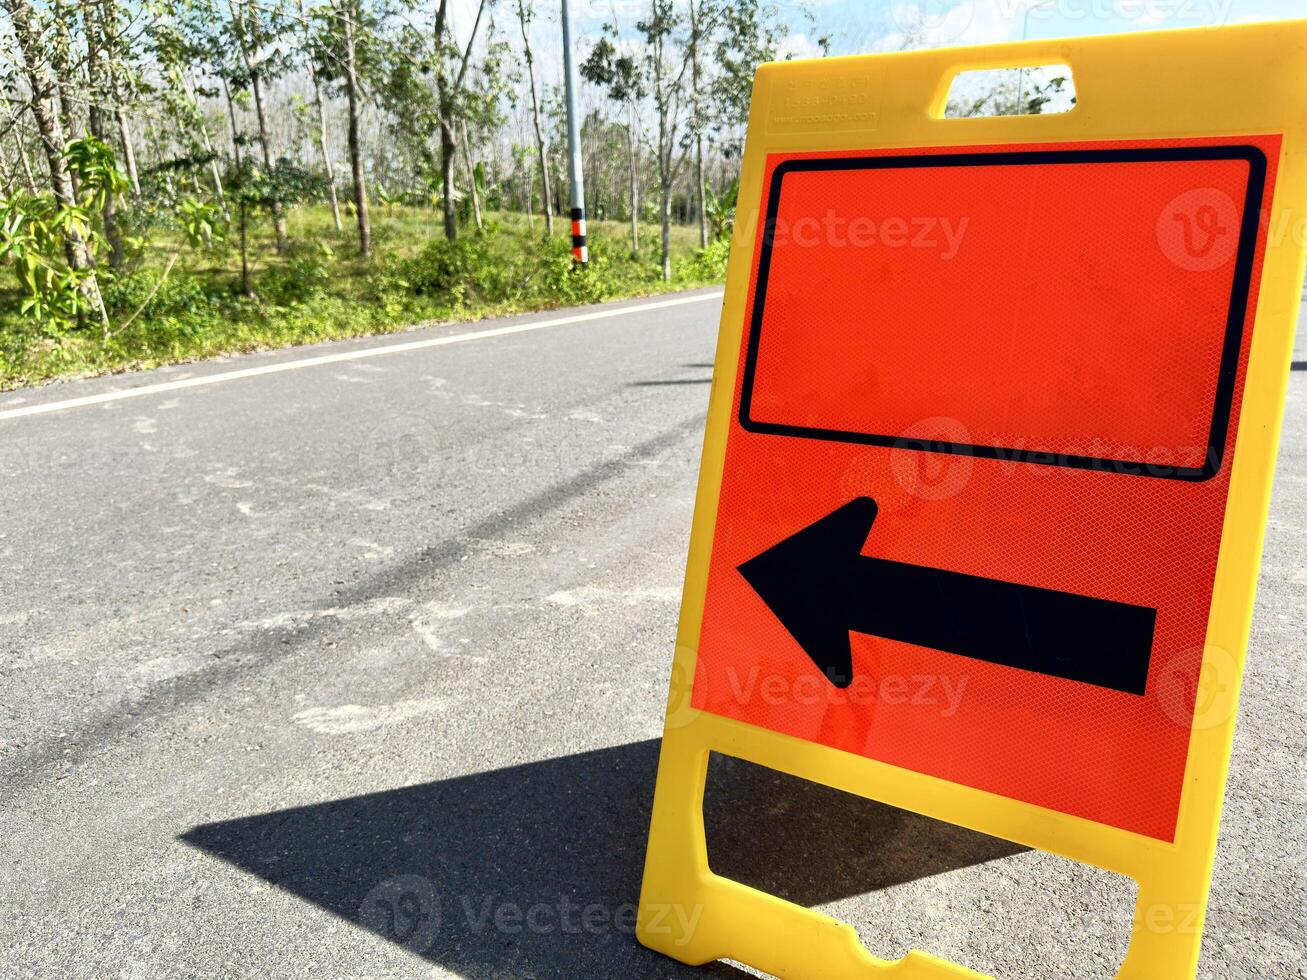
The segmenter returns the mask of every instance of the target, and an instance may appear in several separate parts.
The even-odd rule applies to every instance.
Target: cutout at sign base
[[[685,964],[702,965],[721,959],[740,961],[784,980],[862,980],[879,975],[907,980],[962,980],[986,975],[917,950],[898,960],[884,960],[869,953],[849,924],[713,873],[709,867],[702,811],[710,752],[727,755],[1028,846],[1064,853],[1134,879],[1139,884],[1130,949],[1118,975],[1122,980],[1168,980],[1194,976],[1201,940],[1201,919],[1207,874],[1186,856],[1162,847],[1136,849],[1130,834],[1088,850],[1069,841],[1066,850],[1051,846],[1048,839],[1014,824],[988,794],[970,790],[970,798],[952,799],[958,787],[866,759],[852,759],[846,754],[684,707],[669,714],[677,723],[664,736],[637,930],[640,943]],[[939,807],[921,806],[934,795]],[[1086,823],[1085,836],[1101,828]]]
[[[981,976],[922,951],[891,962],[871,956],[848,925],[712,873],[701,812],[712,751],[1124,875],[1138,883],[1132,940],[1118,976],[1130,980],[1190,980],[1196,973],[1303,279],[1307,182],[1307,21],[764,65],[755,84],[637,930],[643,944],[689,965],[731,958],[788,980],[921,979]],[[943,119],[943,104],[957,72],[1040,63],[1071,65],[1080,102],[1060,115]],[[960,712],[945,721],[899,706],[797,697],[798,690],[840,694],[872,670],[934,673],[972,680]],[[932,216],[950,232],[942,265],[913,250],[912,217]],[[743,697],[731,682],[743,669],[780,681],[780,700]],[[1007,618],[960,624],[931,618],[939,603],[972,610],[998,604]],[[912,489],[898,464],[902,453],[929,460],[944,476]],[[848,243],[859,207],[892,207],[895,220],[861,228],[866,246]],[[801,567],[829,553],[832,568]]]

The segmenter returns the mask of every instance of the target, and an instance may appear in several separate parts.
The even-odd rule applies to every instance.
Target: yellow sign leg
[[[868,954],[852,927],[838,920],[717,875],[709,869],[703,818],[703,804],[709,754],[691,730],[669,731],[664,739],[650,840],[649,859],[645,871],[636,935],[644,945],[683,963],[699,965],[721,959],[747,958],[749,964],[785,980],[837,980],[884,975],[907,980],[960,980],[984,975],[921,952],[912,952],[900,961],[886,961]]]

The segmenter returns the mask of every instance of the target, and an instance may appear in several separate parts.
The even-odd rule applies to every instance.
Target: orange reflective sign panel
[[[1163,841],[1174,837],[1223,525],[1259,281],[1280,147],[1278,136],[1236,135],[1220,139],[1003,145],[768,155],[712,549],[691,702],[697,709]]]

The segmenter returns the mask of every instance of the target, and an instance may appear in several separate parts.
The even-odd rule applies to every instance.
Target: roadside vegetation
[[[833,40],[812,34],[811,12],[767,0],[651,0],[585,5],[585,24],[574,40],[582,91],[581,145],[591,261],[583,270],[571,262],[567,143],[557,3],[524,0],[0,0],[0,390],[54,379],[398,329],[425,321],[493,315],[704,285],[722,280],[735,215],[739,164],[756,68],[779,57],[826,55]],[[978,86],[949,109],[951,115],[1042,111],[1064,81],[1008,71],[1008,80]],[[925,28],[893,34],[899,46],[915,46]]]
[[[247,248],[249,291],[244,288],[239,251],[220,221],[203,232],[168,227],[117,276],[100,276],[102,311],[79,298],[70,317],[34,316],[22,307],[31,296],[11,275],[0,281],[0,390],[66,377],[116,372],[215,356],[402,330],[425,323],[469,319],[711,285],[723,279],[728,246],[724,240],[700,250],[695,228],[674,226],[671,251],[673,280],[665,281],[653,260],[661,230],[652,222],[639,226],[646,257],[631,253],[630,227],[622,222],[591,222],[591,264],[576,269],[570,255],[570,231],[563,221],[545,238],[541,221],[514,212],[486,212],[482,231],[448,242],[431,210],[391,204],[373,213],[374,256],[363,260],[349,231],[336,232],[329,205],[298,205],[286,213],[287,248],[279,255],[271,232],[253,237]]]
[[[760,0],[643,0],[589,13],[577,53],[585,83],[582,137],[591,262],[581,269],[571,261],[566,116],[560,75],[562,42],[556,4],[518,0],[0,0],[0,328],[0,387],[399,328],[413,323],[574,304],[712,283],[722,278],[750,80],[758,64],[778,56],[785,29],[778,6]]]

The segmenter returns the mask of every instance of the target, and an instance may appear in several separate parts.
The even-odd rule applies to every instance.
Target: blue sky
[[[833,55],[901,50],[909,33],[914,33],[913,46],[935,47],[1020,40],[1028,19],[1029,39],[1035,39],[1215,25],[1307,16],[1306,0],[775,0],[791,32],[782,53],[806,58],[818,56],[817,37],[830,36]],[[647,11],[650,0],[571,0],[579,48],[586,51],[615,12],[626,34]],[[561,75],[557,0],[536,0],[537,16],[535,31],[545,82],[556,82]],[[454,0],[456,25],[470,26],[477,0]],[[508,4],[500,4],[500,26],[515,31]]]
[[[848,54],[902,48],[904,37],[914,29],[926,47],[1019,40],[1028,22],[1030,39],[1202,26],[1307,16],[1307,6],[1300,0],[1046,0],[797,0],[782,0],[780,7],[795,33],[790,43],[795,54],[815,54],[814,38],[829,34],[836,54]]]

